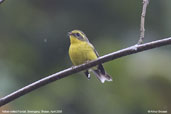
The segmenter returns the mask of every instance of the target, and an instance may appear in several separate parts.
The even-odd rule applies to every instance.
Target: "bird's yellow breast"
[[[89,61],[97,59],[97,57],[92,46],[87,42],[79,40],[76,38],[71,37],[70,39],[71,43],[69,50],[69,55],[71,60],[74,65],[77,65],[85,63],[87,61]]]

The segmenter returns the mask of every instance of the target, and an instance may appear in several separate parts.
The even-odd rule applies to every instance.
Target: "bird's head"
[[[69,38],[70,36],[70,40],[77,40],[89,42],[87,37],[86,36],[82,31],[78,30],[72,30],[74,31],[68,32]]]

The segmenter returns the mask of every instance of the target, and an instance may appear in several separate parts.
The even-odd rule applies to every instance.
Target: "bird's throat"
[[[70,43],[73,44],[78,44],[82,42],[83,41],[81,41],[76,38],[72,36],[70,38]]]

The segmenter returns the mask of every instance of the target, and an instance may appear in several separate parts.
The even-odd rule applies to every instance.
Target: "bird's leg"
[[[87,64],[91,61],[89,60],[85,61],[85,63]]]

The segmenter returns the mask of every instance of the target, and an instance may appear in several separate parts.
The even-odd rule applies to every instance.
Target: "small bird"
[[[75,65],[79,65],[96,59],[100,56],[99,55],[94,47],[89,41],[85,34],[82,31],[78,30],[74,30],[68,33],[70,40],[69,55],[71,60],[74,66]],[[89,71],[92,71],[101,82],[104,83],[106,81],[112,81],[112,79],[105,71],[103,66],[101,65],[103,64],[101,64],[97,65],[98,66],[92,68],[85,71],[84,72],[87,78],[90,79],[90,75]]]

